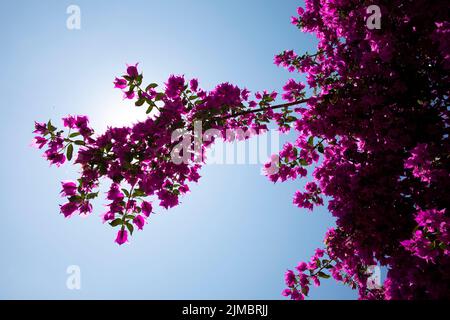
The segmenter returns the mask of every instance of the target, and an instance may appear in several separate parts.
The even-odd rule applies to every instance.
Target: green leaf
[[[319,153],[323,154],[324,152],[324,146],[321,144],[320,144],[317,149]]]
[[[135,106],[139,106],[138,107],[143,105],[145,102],[146,101],[145,98],[141,98],[139,99],[135,102]]]
[[[111,226],[115,227],[119,225],[122,225],[122,220],[121,218],[117,218],[108,224],[112,225]]]
[[[314,136],[310,136],[308,140],[308,145],[313,146],[314,144]]]
[[[320,271],[318,274],[319,277],[326,279],[330,278],[330,275],[323,273],[325,272]]]
[[[122,191],[126,196],[126,197],[130,197],[130,193],[128,192],[129,191],[123,188],[121,189]]]
[[[135,189],[133,193],[133,197],[141,197],[146,196],[145,192],[140,189]]]
[[[155,88],[159,85],[155,83],[151,83],[146,87],[146,91],[149,91],[147,90],[151,89]]]
[[[293,122],[297,120],[297,118],[293,116],[290,116],[286,118],[286,122],[291,123],[289,122]]]
[[[84,146],[85,144],[86,143],[82,140],[77,140],[73,142],[77,145]]]
[[[96,198],[98,196],[98,192],[94,192],[96,193],[90,193],[86,196],[86,200],[87,198],[88,200]]]
[[[69,144],[67,150],[66,157],[67,155],[67,160],[70,161],[72,160],[73,153],[74,147],[73,149],[73,144]]]
[[[153,106],[149,106],[147,110],[146,109],[146,114],[152,113],[151,112],[153,108]]]
[[[80,202],[84,199],[79,195],[74,195],[75,196],[71,196],[69,199],[70,202]]]
[[[132,236],[134,229],[134,228],[132,224],[128,222],[126,222],[126,226]]]
[[[79,132],[75,132],[71,134],[70,133],[69,138],[73,138],[78,136],[81,134]]]
[[[302,292],[306,297],[308,295],[308,291],[309,291],[307,287],[302,287],[301,292],[302,290]]]
[[[320,268],[322,264],[321,263],[320,259],[316,259],[316,263],[319,268]]]
[[[51,120],[49,120],[47,124],[47,130],[51,132],[55,131],[57,128],[52,125]]]
[[[307,166],[308,164],[306,160],[304,159],[300,159],[299,161],[302,166]]]
[[[137,85],[141,85],[142,84],[143,74],[140,74],[136,79],[136,81]]]

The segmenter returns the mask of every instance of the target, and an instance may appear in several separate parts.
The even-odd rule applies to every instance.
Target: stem
[[[321,272],[328,267],[332,265],[331,263],[336,261],[332,260],[334,259],[330,259],[326,264],[321,266],[316,272],[310,275],[310,277],[316,276]]]
[[[129,208],[128,210],[127,206],[128,207],[131,200],[133,198],[132,193],[133,195],[135,185],[133,185],[130,190],[129,193],[129,194],[125,207],[125,211],[122,218],[122,224],[124,225],[126,221],[125,217],[127,216]]]
[[[261,111],[278,109],[282,108],[286,108],[292,106],[301,104],[309,101],[310,99],[311,98],[307,98],[305,99],[304,99],[292,102],[276,105],[268,107],[263,107],[258,109],[248,110],[229,115],[222,117],[219,118],[221,119],[227,119],[239,116]]]

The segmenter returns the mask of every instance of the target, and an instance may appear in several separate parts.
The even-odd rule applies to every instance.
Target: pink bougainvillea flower
[[[68,128],[73,129],[76,127],[76,118],[73,116],[69,115],[69,116],[62,118],[63,122],[63,125]]]
[[[185,80],[183,76],[179,76],[171,75],[166,83],[166,88],[165,92],[168,98],[174,99],[178,97],[183,89],[184,88]]]
[[[191,79],[190,82],[190,89],[194,92],[196,92],[198,88],[198,80],[196,79]]]
[[[293,271],[292,270],[288,270],[285,274],[285,282],[288,287],[292,287],[295,286],[296,282],[296,277]]]
[[[103,213],[105,214],[100,215],[101,218],[103,223],[108,222],[106,221],[114,220],[115,216],[115,214],[113,212],[109,211],[107,212]]]
[[[117,78],[116,76],[114,83],[114,87],[117,88],[122,89],[126,88],[128,83],[126,79],[121,78]]]
[[[35,133],[43,135],[46,133],[47,129],[47,124],[43,123],[40,123],[35,121],[35,130],[32,132]]]
[[[130,100],[134,98],[135,96],[135,92],[133,91],[125,91],[124,94],[123,98],[125,99],[129,99]]]
[[[143,216],[139,215],[138,215],[133,219],[133,223],[137,226],[139,230],[143,230],[143,228],[145,224],[145,220]]]
[[[33,147],[37,147],[35,148],[42,149],[44,147],[47,142],[47,138],[46,140],[45,138],[40,136],[35,136],[37,137],[33,138],[31,145]]]
[[[127,68],[127,72],[128,76],[132,77],[130,78],[135,78],[139,76],[138,69],[137,70],[138,63],[134,64],[136,65],[128,65]]]
[[[120,245],[121,245],[127,242],[128,240],[128,231],[124,229],[122,229],[118,231],[117,236],[115,242]]]
[[[45,151],[45,155],[50,164],[54,164],[58,167],[65,163],[66,158],[65,155],[61,153],[55,152],[54,151],[49,149],[46,153]]]
[[[80,214],[85,216],[91,213],[93,209],[92,204],[88,201],[83,201],[79,207]]]
[[[300,272],[302,272],[306,270],[307,268],[307,264],[304,262],[300,262],[298,266],[295,268]]]
[[[69,202],[65,204],[61,206],[60,205],[60,210],[63,215],[67,218],[71,216],[74,212],[78,210],[78,204],[74,202]]]
[[[111,185],[110,189],[107,194],[107,199],[109,200],[116,201],[120,201],[124,199],[124,195],[120,190],[120,188],[118,184],[115,183]]]
[[[75,182],[71,181],[63,181],[62,183],[61,181],[62,187],[61,195],[67,197],[74,196],[77,192],[77,186]]]
[[[141,207],[142,211],[143,214],[147,217],[149,217],[152,212],[153,208],[151,203],[146,201],[142,201]]]
[[[303,90],[305,86],[302,82],[297,82],[293,79],[289,79],[287,83],[283,86],[284,93],[282,96],[283,99],[291,102],[296,100],[295,99],[303,95]]]

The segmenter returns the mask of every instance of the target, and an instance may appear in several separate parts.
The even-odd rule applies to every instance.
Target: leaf
[[[108,224],[112,225],[111,226],[115,227],[119,225],[122,225],[122,220],[121,218],[117,218]]]
[[[286,122],[291,123],[289,122],[293,122],[297,120],[297,118],[293,116],[290,116],[286,118]]]
[[[57,128],[52,125],[51,120],[49,120],[47,124],[47,130],[51,132],[55,131]]]
[[[70,202],[80,202],[84,199],[79,195],[74,195],[75,196],[71,196],[69,199]]]
[[[86,200],[87,198],[88,200],[96,198],[98,196],[98,192],[93,192],[95,193],[90,193],[86,196]]]
[[[304,286],[306,287],[302,287],[301,292],[302,290],[302,293],[306,296],[308,296],[309,291],[308,287]]]
[[[78,136],[81,134],[79,132],[75,132],[71,134],[70,133],[69,138],[73,138]]]
[[[67,150],[66,157],[67,155],[67,160],[70,161],[71,161],[73,154],[73,149],[74,151],[73,144],[69,144]]]
[[[121,189],[122,191],[126,196],[126,197],[130,197],[130,193],[128,192],[129,191],[123,188]]]
[[[151,89],[155,88],[159,85],[155,83],[151,83],[146,87],[146,91],[149,91],[147,90]]]
[[[132,224],[128,222],[126,222],[126,226],[132,236],[134,229],[134,228]]]
[[[323,154],[324,152],[324,148],[322,144],[320,144],[317,149],[319,153]]]
[[[139,74],[137,78],[136,79],[137,84],[140,85],[142,84],[143,74]]]
[[[310,136],[308,140],[308,145],[313,146],[314,142],[314,136]]]
[[[145,102],[146,101],[145,98],[141,98],[139,99],[135,102],[135,106],[139,106],[138,107],[143,105]]]
[[[141,197],[146,196],[145,192],[140,189],[135,189],[133,193],[133,197]]]
[[[146,110],[146,114],[152,113],[151,112],[153,108],[153,106],[151,106]]]
[[[330,275],[323,273],[325,272],[320,271],[318,274],[319,277],[326,279],[330,278]]]
[[[160,100],[164,97],[164,93],[161,92],[157,94],[155,98],[155,101],[159,101]]]
[[[77,145],[84,146],[85,144],[86,143],[82,140],[77,140],[73,142]]]

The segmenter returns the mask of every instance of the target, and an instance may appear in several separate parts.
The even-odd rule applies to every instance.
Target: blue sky
[[[292,206],[292,194],[305,183],[300,181],[274,185],[260,174],[261,165],[210,165],[203,168],[201,181],[177,208],[167,211],[160,210],[142,232],[137,232],[130,244],[120,247],[114,243],[115,231],[101,223],[98,216],[105,211],[100,198],[91,217],[66,220],[59,213],[60,180],[77,178],[77,167],[50,168],[39,152],[29,147],[34,120],[59,119],[66,114],[88,114],[95,130],[102,131],[109,125],[124,125],[143,118],[142,110],[135,110],[129,102],[123,101],[120,92],[111,88],[114,77],[122,73],[126,63],[139,62],[146,81],[162,83],[171,73],[199,78],[201,86],[209,89],[221,82],[227,81],[252,90],[278,90],[291,75],[273,64],[273,55],[285,49],[295,49],[299,52],[314,51],[315,37],[300,32],[290,25],[290,18],[301,1],[161,1],[4,1],[0,14],[1,64],[0,88],[2,97],[1,156],[0,211],[3,229],[0,235],[0,299],[281,299],[284,272],[312,255],[315,248],[322,246],[323,234],[334,221],[324,208],[310,213]],[[356,297],[355,292],[328,279],[320,288],[311,289],[311,299],[351,299]],[[81,7],[81,30],[68,30],[66,9],[71,3]],[[66,269],[70,264],[81,267],[81,290],[68,290]]]

